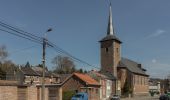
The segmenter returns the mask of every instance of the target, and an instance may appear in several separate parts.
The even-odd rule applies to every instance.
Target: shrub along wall
[[[64,91],[63,94],[63,99],[61,100],[71,100],[71,97],[76,94],[76,91]]]

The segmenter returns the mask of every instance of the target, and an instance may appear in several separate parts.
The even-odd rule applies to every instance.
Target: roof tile
[[[88,75],[86,74],[76,73],[72,74],[76,76],[79,78],[85,82],[87,83],[85,84],[92,85],[101,85],[99,83]]]

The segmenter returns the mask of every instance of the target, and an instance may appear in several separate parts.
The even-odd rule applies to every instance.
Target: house
[[[159,93],[161,93],[161,80],[160,79],[156,79],[150,78],[149,81],[149,91],[153,91]]]
[[[89,75],[85,74],[77,73],[73,73],[73,74],[65,79],[62,84],[62,89],[63,93],[68,91],[83,92],[87,92],[88,94],[89,100],[100,100],[99,97],[99,93],[100,85],[96,80],[92,79]]]
[[[146,69],[143,68],[142,64],[139,63],[135,61],[131,60],[127,58],[123,58],[121,55],[121,46],[122,42],[116,35],[113,27],[112,20],[112,9],[110,4],[109,14],[109,18],[107,31],[107,35],[98,42],[100,42],[100,46],[101,64],[101,70],[102,72],[111,73],[116,79],[114,83],[113,81],[113,86],[115,86],[114,91],[113,89],[112,93],[117,94],[122,94],[131,93],[134,95],[147,95],[148,93],[148,79],[149,75],[146,74]]]
[[[38,66],[37,67],[29,66],[28,62],[24,67],[20,66],[19,67],[15,67],[15,69],[11,69],[7,72],[6,77],[7,80],[14,80],[18,81],[19,84],[41,84],[42,80],[42,76],[43,68]],[[58,78],[59,80],[59,76],[57,74],[51,73],[46,69],[45,72],[45,83],[50,84],[58,83],[59,82]]]
[[[41,80],[40,76],[41,78],[40,74],[36,73],[31,67],[27,66],[23,67],[19,67],[19,69],[16,73],[17,76],[19,80],[20,84],[35,84],[33,83],[37,84],[41,82]]]
[[[60,76],[59,75],[48,71],[48,69],[45,69],[45,79],[46,83],[48,83],[49,85],[49,83],[53,84],[58,83],[60,82],[59,78]],[[43,73],[43,68],[38,66],[34,67],[31,68],[42,77]]]
[[[65,74],[59,75],[61,79],[60,82],[61,83],[53,84],[45,84],[45,94],[46,92],[45,97],[46,99],[44,100],[70,100],[71,97],[77,92],[87,92],[88,94],[88,100],[100,100],[99,95],[100,86],[101,86],[96,80],[92,79],[89,75],[85,74],[78,73],[75,73],[71,74]],[[38,93],[37,94],[39,95],[38,100],[41,99],[40,94],[41,89],[42,85],[41,84],[37,84],[39,85],[36,85],[38,89]],[[58,99],[55,99],[56,98]]]
[[[89,72],[88,75],[89,75],[94,79],[98,81],[101,85],[100,90],[100,100],[108,100],[111,94],[112,94],[112,90],[114,86],[113,85],[112,83],[117,79],[112,75],[113,74],[101,72],[99,71],[93,70]]]

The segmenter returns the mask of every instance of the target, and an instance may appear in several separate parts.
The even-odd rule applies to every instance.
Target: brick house
[[[63,100],[63,98],[64,97],[66,92],[74,92],[72,93],[80,92],[84,92],[88,93],[88,95],[89,99],[87,100],[100,100],[99,96],[100,94],[99,95],[100,89],[100,84],[95,80],[88,75],[79,73],[74,73],[72,74],[64,74],[60,75],[61,80],[60,81],[62,82],[55,84],[45,84],[46,90],[45,88],[46,93],[45,100]],[[38,100],[41,99],[40,94],[39,94],[41,90],[41,85],[37,85],[39,93],[38,93],[39,95]],[[64,100],[67,99],[65,100],[70,100],[70,97],[64,99]],[[59,99],[56,99],[57,98]]]
[[[124,93],[126,91],[123,91],[125,87],[127,88],[128,86],[128,92],[132,92],[135,95],[139,95],[148,94],[148,79],[149,75],[146,74],[146,69],[144,69],[140,63],[136,62],[126,58],[121,57],[121,46],[122,42],[115,34],[114,29],[112,23],[112,15],[111,4],[110,6],[109,15],[109,19],[107,31],[107,35],[98,42],[100,42],[101,66],[101,70],[102,72],[111,73],[117,79],[113,83],[115,87],[113,91],[111,92],[118,94]]]
[[[77,73],[73,73],[73,74],[64,80],[62,84],[62,90],[63,92],[68,91],[84,92],[87,92],[88,94],[89,100],[99,100],[99,93],[100,85],[96,80],[92,79],[89,75],[85,74]]]

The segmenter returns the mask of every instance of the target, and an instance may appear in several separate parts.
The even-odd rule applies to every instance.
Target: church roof
[[[141,65],[141,64],[138,63],[129,59],[125,58],[121,58],[121,60],[118,66],[118,68],[123,67],[127,68],[128,70],[134,73],[139,74],[145,75],[148,76],[143,69]]]
[[[108,72],[100,71],[95,71],[93,70],[89,72],[89,74],[90,76],[96,78],[94,77],[99,77],[104,79],[115,80],[116,80],[116,77],[112,74]]]
[[[109,12],[109,17],[107,31],[107,36],[103,38],[100,42],[106,41],[109,40],[115,40],[120,43],[121,43],[120,39],[118,39],[115,35],[114,26],[113,28],[112,14],[112,10],[111,5],[110,3]]]
[[[101,40],[99,41],[101,42],[110,40],[114,40],[120,43],[122,43],[119,38],[118,38],[114,35],[108,35]]]

